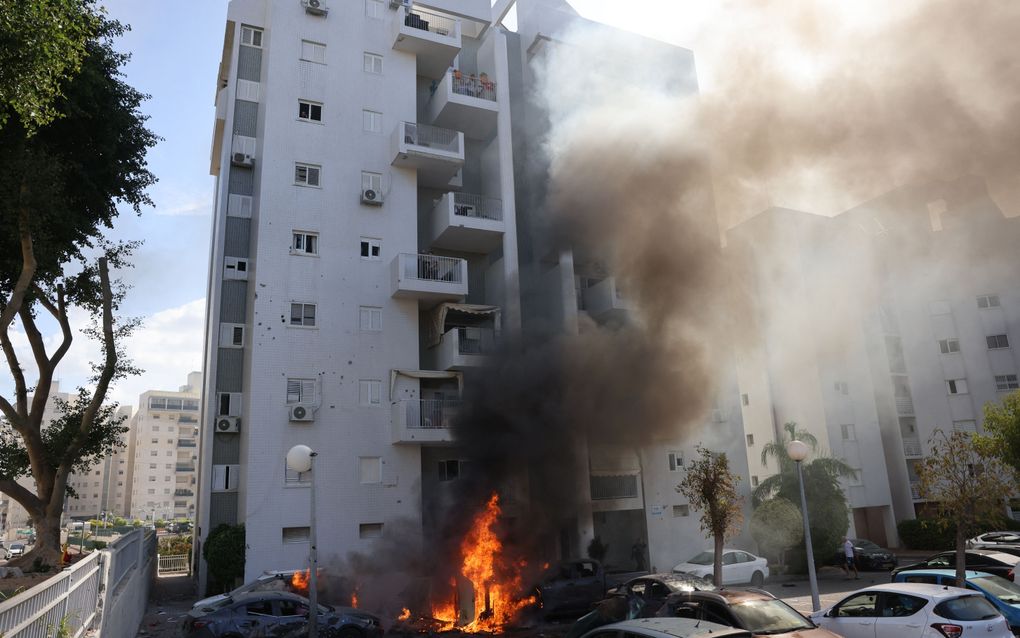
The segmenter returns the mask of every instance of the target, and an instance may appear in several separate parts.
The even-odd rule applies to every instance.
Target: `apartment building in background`
[[[968,178],[902,187],[831,218],[785,209],[769,209],[728,232],[727,255],[735,285],[742,289],[746,332],[740,341],[738,371],[749,468],[754,484],[777,469],[760,464],[760,444],[779,437],[783,424],[793,420],[819,438],[821,451],[837,456],[859,472],[845,483],[855,535],[886,545],[897,546],[896,522],[920,515],[925,505],[920,501],[915,466],[930,449],[929,441],[935,430],[982,432],[982,407],[1019,388],[1020,358],[1015,347],[1020,335],[1020,264],[1013,253],[1020,238],[1020,218],[1005,216],[980,179]]]

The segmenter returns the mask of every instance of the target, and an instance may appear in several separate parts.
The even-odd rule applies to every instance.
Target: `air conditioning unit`
[[[397,9],[403,7],[410,9],[412,4],[412,0],[390,0],[390,9]]]
[[[362,190],[361,201],[363,204],[374,205],[383,205],[383,196],[381,192],[375,189],[370,188],[366,188]]]
[[[308,404],[298,404],[296,405],[289,406],[289,418],[291,421],[306,422],[314,421],[314,415],[313,406]]]
[[[313,15],[325,16],[328,12],[328,10],[325,6],[324,0],[302,0],[302,4],[306,12]]]
[[[232,154],[231,163],[236,166],[251,167],[253,164],[253,157],[249,154],[241,152],[236,152]]]
[[[239,417],[218,417],[215,426],[215,431],[218,433],[239,433],[240,420]]]

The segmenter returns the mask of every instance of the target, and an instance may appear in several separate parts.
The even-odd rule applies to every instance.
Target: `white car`
[[[959,638],[966,636],[988,638],[1014,638],[1005,619],[979,592],[960,588],[918,583],[891,583],[866,588],[852,593],[830,608],[811,613],[810,617],[818,626],[847,638]]]
[[[741,550],[724,549],[722,557],[722,579],[724,585],[750,583],[755,586],[761,586],[769,576],[769,571],[767,560]],[[673,567],[673,572],[685,573],[705,578],[711,580],[713,576],[713,567],[714,551],[707,550],[698,554],[687,561],[680,563]]]
[[[967,540],[966,545],[967,548],[993,548],[997,545],[1003,544],[1010,545],[1020,545],[1020,533],[1008,531],[999,531],[995,532],[988,532]]]

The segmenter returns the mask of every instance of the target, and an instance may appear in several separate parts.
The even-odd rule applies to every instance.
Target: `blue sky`
[[[108,15],[132,27],[116,44],[117,50],[131,53],[132,59],[124,70],[129,84],[152,97],[141,107],[150,118],[148,126],[164,139],[148,155],[150,169],[160,180],[150,191],[156,206],[137,216],[126,210],[117,221],[113,234],[118,239],[140,239],[145,242],[134,258],[134,268],[120,274],[132,287],[122,308],[124,315],[144,317],[143,325],[126,345],[129,357],[146,372],[140,376],[121,381],[110,394],[121,404],[135,404],[140,393],[152,389],[174,390],[185,381],[188,371],[201,369],[212,202],[214,183],[208,172],[216,79],[227,9],[227,0],[102,0]],[[647,20],[662,4],[651,0],[571,0],[584,16],[682,45],[677,22]],[[57,373],[63,391],[84,382],[98,350],[81,335]],[[9,375],[1,375],[0,390],[9,394]],[[88,317],[73,313],[74,324],[83,326]]]

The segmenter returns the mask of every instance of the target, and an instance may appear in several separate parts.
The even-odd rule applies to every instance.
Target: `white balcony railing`
[[[457,154],[463,154],[462,144],[462,136],[459,132],[425,124],[406,122],[402,122],[402,135],[404,143],[410,146],[415,146]]]
[[[447,429],[451,428],[461,404],[460,400],[446,399],[424,399],[420,400],[406,400],[405,413],[405,426],[409,429]]]
[[[451,86],[452,91],[457,94],[488,100],[496,102],[496,83],[490,80],[486,74],[478,77],[472,75],[468,75],[456,70],[450,71]]]
[[[464,283],[464,260],[459,258],[422,254],[415,255],[411,254],[402,254],[403,270],[402,275],[404,279],[414,279],[424,281],[456,283]]]
[[[404,26],[445,37],[457,38],[460,26],[459,20],[416,7],[409,10],[404,17]]]
[[[898,415],[914,415],[914,406],[911,397],[907,396],[908,397],[895,397],[895,402]]]
[[[904,455],[908,457],[918,457],[922,456],[922,451],[919,439],[915,437],[903,437],[903,443]]]
[[[489,198],[478,195],[456,192],[454,196],[454,216],[502,221],[503,217],[502,206],[502,200],[494,198]]]

